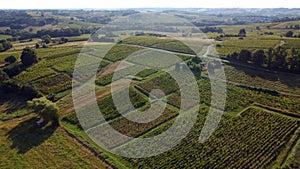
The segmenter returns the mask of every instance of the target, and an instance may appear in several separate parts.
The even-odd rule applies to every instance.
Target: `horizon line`
[[[119,10],[138,9],[300,9],[300,7],[291,8],[287,7],[266,7],[254,8],[248,7],[250,8],[240,7],[140,7],[136,8],[126,7],[120,7],[118,8],[0,8],[0,10]]]

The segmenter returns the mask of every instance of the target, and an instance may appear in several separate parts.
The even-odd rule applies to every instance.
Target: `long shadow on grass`
[[[251,67],[244,67],[240,65],[230,64],[230,66],[231,66],[238,70],[243,72],[248,75],[254,78],[255,77],[259,77],[263,79],[265,79],[269,81],[274,82],[278,81],[283,84],[286,85],[291,88],[291,91],[294,88],[300,88],[300,76],[296,74],[280,72],[275,73],[274,71],[267,72],[267,70],[258,70],[253,66]]]
[[[49,138],[55,131],[56,130],[58,126],[56,125],[49,125],[42,127],[38,127],[36,123],[38,119],[38,118],[35,117],[28,120],[24,121],[20,123],[14,128],[6,134],[13,142],[13,145],[11,146],[12,150],[13,148],[17,148],[19,153],[23,154],[30,150],[32,148],[39,145]]]
[[[2,92],[0,90],[0,113],[12,114],[13,113],[17,110],[21,109],[21,108],[25,107],[27,99],[21,96],[18,96],[14,94]]]

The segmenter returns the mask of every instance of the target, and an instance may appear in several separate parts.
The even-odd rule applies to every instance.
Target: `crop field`
[[[165,73],[151,79],[148,79],[144,81],[139,83],[138,86],[142,88],[148,92],[149,93],[150,93],[152,89],[159,89],[163,91],[166,95],[168,95],[180,89],[179,88],[179,87],[175,80],[169,75],[169,74]]]
[[[259,103],[274,107],[279,109],[286,110],[291,112],[300,113],[300,99],[298,98],[285,97],[280,95],[276,95],[269,93],[257,90],[257,91],[235,86],[227,86],[226,100],[225,111],[231,114],[235,114],[253,103]],[[199,79],[198,82],[200,97],[200,103],[210,106],[211,104],[211,89],[210,85],[209,80],[205,79]],[[167,96],[167,100],[169,104],[178,108],[180,107],[180,102],[181,97],[179,92],[176,90],[168,95]],[[151,86],[155,85],[149,85],[149,89],[140,85],[143,88],[147,91],[151,91]],[[160,78],[161,81],[166,81],[162,75]],[[159,85],[155,87],[160,87]]]
[[[14,78],[25,84],[26,83],[33,82],[35,80],[52,75],[56,74],[57,73],[48,68],[46,68],[42,65],[37,64],[32,67],[21,73]]]
[[[288,48],[291,48],[300,49],[300,39],[285,39],[284,42],[285,40],[285,45],[284,46]]]
[[[113,75],[115,74],[111,73],[113,74],[109,74],[96,79],[95,83],[98,85],[103,86],[110,84],[113,80]],[[158,71],[151,69],[146,69],[136,74],[136,76],[132,78],[136,80],[136,79],[141,80],[145,79],[149,76],[158,72]],[[120,80],[120,78],[125,78],[129,75],[133,74],[136,69],[135,69],[133,65],[133,67],[129,67],[121,70],[119,70],[119,75],[114,78],[114,80]]]
[[[85,41],[87,41],[90,37],[92,35],[88,34],[83,34],[83,35],[72,37],[66,37],[68,40],[68,42]]]
[[[123,113],[127,113],[131,111],[132,111],[130,106],[126,104],[122,104],[119,108],[123,111],[122,112],[118,112],[118,111],[114,104],[111,94],[109,94],[109,95],[105,97],[98,100],[98,104],[99,108],[102,113],[105,120],[107,121],[112,120],[122,115],[120,114]],[[135,108],[140,108],[144,106],[148,106],[149,105],[148,101],[150,101],[143,95],[138,91],[135,88],[131,87],[129,96],[131,100],[132,104]],[[105,121],[98,121],[94,114],[88,113],[89,114],[84,114],[83,121],[80,123],[88,128],[93,127],[103,123]],[[121,95],[125,95],[127,94],[125,90],[120,90],[115,93],[116,96]],[[86,105],[85,107],[80,108],[86,112],[93,112],[91,111],[90,110],[90,106]],[[72,121],[75,119],[73,118],[72,117],[73,120],[70,121]]]
[[[123,43],[128,44],[130,44],[142,46],[155,48],[168,50],[171,51],[185,53],[190,54],[194,54],[194,52],[187,46],[182,42],[177,40],[159,38],[146,36],[135,36],[131,37],[130,37],[123,40]]]
[[[125,58],[129,55],[133,53],[142,49],[143,49],[142,47],[132,46],[121,44],[119,44],[111,48],[109,52],[105,57],[105,59],[115,62],[116,61],[121,60]]]
[[[64,91],[71,88],[72,87],[71,78],[68,76],[64,74],[56,74],[58,75],[54,75],[43,78],[38,80],[34,82],[34,85],[41,91],[46,94],[55,94],[59,92]]]

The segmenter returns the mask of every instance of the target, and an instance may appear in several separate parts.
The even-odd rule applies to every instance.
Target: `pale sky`
[[[300,0],[142,0],[80,0],[1,0],[0,9],[65,9],[76,8],[82,9],[86,8],[101,9],[136,8],[162,7],[185,8],[276,8],[280,7],[289,8],[300,8]]]

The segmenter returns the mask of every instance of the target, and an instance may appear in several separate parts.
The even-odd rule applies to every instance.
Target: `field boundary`
[[[58,127],[66,134],[70,137],[72,138],[78,143],[86,149],[91,153],[97,158],[108,166],[112,169],[117,169],[117,167],[116,167],[110,163],[103,157],[100,155],[99,154],[96,150],[89,146],[79,139],[73,134],[71,133],[63,127],[62,126]]]
[[[300,114],[284,110],[276,108],[262,104],[256,102],[251,105],[255,106],[271,111],[281,114],[295,118],[300,118]]]

